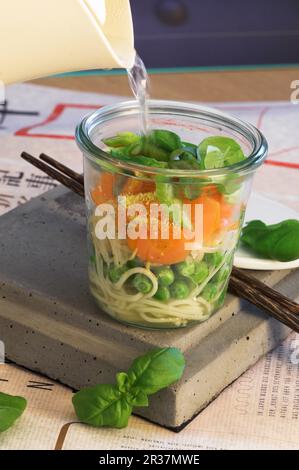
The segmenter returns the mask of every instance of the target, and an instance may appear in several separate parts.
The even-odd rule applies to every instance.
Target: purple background
[[[253,0],[249,1],[241,0],[131,0],[135,28],[136,42],[136,47],[148,67],[205,66],[238,65],[287,63],[299,63],[299,0]]]

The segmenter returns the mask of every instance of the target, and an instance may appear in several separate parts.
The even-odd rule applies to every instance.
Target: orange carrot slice
[[[158,264],[165,265],[178,263],[185,260],[190,251],[185,248],[185,243],[190,241],[185,238],[182,230],[180,239],[174,238],[174,234],[173,225],[171,224],[169,228],[169,239],[162,239],[161,234],[159,229],[158,237],[154,239],[150,237],[149,230],[147,239],[132,239],[128,238],[127,241],[129,247],[133,252],[136,251],[136,255],[143,261]]]
[[[112,173],[107,173],[107,172],[101,174],[98,185],[93,189],[91,191],[91,195],[93,202],[97,205],[98,205],[114,198],[113,192],[116,179],[117,175],[116,175]]]

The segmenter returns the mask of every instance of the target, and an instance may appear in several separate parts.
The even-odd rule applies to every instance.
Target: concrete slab
[[[17,363],[55,379],[76,389],[97,383],[114,381],[115,372],[127,368],[135,356],[153,347],[168,346],[178,347],[186,354],[187,366],[183,379],[176,385],[152,397],[150,409],[138,409],[139,414],[162,425],[175,429],[179,428],[201,410],[227,386],[266,353],[273,348],[287,336],[289,329],[252,306],[231,295],[227,299],[223,308],[206,322],[186,329],[159,331],[144,330],[122,325],[98,310],[88,291],[84,204],[81,198],[62,188],[58,188],[5,215],[0,218],[0,337],[5,343],[7,357]],[[294,299],[299,295],[299,271],[254,272],[260,279]]]

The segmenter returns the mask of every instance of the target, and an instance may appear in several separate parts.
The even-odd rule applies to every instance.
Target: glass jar
[[[267,144],[262,134],[254,126],[216,110],[187,103],[163,101],[151,101],[149,105],[149,124],[152,129],[165,129],[177,133],[182,140],[196,145],[208,136],[224,136],[233,138],[241,147],[246,158],[240,162],[225,168],[200,171],[151,167],[123,160],[109,154],[103,140],[123,131],[140,132],[140,115],[138,105],[134,100],[105,107],[86,117],[77,128],[76,137],[84,156],[84,173],[88,223],[90,289],[100,308],[112,317],[127,324],[145,328],[172,328],[183,327],[206,320],[223,304],[233,263],[233,256],[238,240],[254,173],[266,157]]]

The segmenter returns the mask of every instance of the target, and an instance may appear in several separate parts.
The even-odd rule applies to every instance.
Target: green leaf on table
[[[77,415],[80,420],[85,423],[97,427],[106,426],[120,428],[126,427],[133,408],[127,401],[125,395],[120,391],[116,385],[111,385],[101,384],[94,387],[85,388],[76,393],[73,397],[72,401]]]
[[[119,392],[120,391],[124,393],[126,393],[129,387],[128,386],[128,377],[127,373],[123,372],[120,372],[116,374],[116,381]]]
[[[136,359],[128,371],[128,377],[132,388],[133,387],[142,390],[145,394],[150,395],[155,393],[162,389],[167,387],[181,378],[185,365],[184,357],[180,350],[173,348],[165,348],[161,349],[155,349]]]
[[[23,413],[27,405],[27,402],[25,398],[17,396],[13,396],[5,394],[0,391],[0,432],[3,432],[10,428],[15,422]]]
[[[127,397],[126,398],[129,404],[134,407],[148,407],[149,405],[148,395],[138,388],[133,388],[133,389],[127,393]]]
[[[229,166],[238,163],[246,158],[240,146],[234,139],[226,137],[220,136],[211,136],[206,138],[199,144],[198,149],[198,154],[200,158],[201,162],[202,169],[210,169],[221,168]]]
[[[135,360],[127,373],[121,372],[116,375],[116,385],[106,385],[104,384],[82,389],[73,396],[73,404],[77,415],[80,420],[85,423],[97,427],[106,426],[120,428],[127,426],[129,418],[132,412],[134,407],[144,407],[149,405],[148,400],[148,396],[170,385],[181,378],[185,365],[184,355],[177,348],[164,348],[152,350]]]
[[[276,224],[271,225],[267,225],[263,222],[259,220],[254,220],[250,222],[243,228],[240,240],[245,246],[249,248],[255,253],[265,258],[285,262],[294,260],[299,258],[299,220],[289,219]]]

